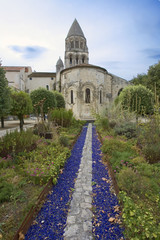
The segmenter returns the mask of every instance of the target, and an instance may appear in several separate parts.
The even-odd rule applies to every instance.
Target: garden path
[[[51,240],[63,240],[61,239],[69,240],[112,239],[117,240],[124,239],[120,225],[118,201],[113,189],[112,181],[109,175],[108,170],[103,164],[101,156],[102,154],[100,149],[101,145],[98,139],[95,128],[91,123],[90,125],[84,127],[81,134],[76,143],[60,177],[57,184],[49,195],[47,200],[38,215],[25,237],[26,240],[31,240],[35,239],[42,240],[46,239]]]

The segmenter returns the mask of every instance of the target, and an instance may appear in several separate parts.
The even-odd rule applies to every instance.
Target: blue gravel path
[[[84,127],[81,134],[78,139],[71,153],[70,157],[67,161],[64,168],[63,172],[60,176],[57,184],[53,188],[51,193],[48,197],[46,201],[34,222],[35,224],[31,225],[25,237],[25,240],[46,240],[44,239],[51,240],[59,240],[63,239],[63,234],[66,222],[67,215],[70,201],[70,193],[72,188],[74,188],[74,181],[76,177],[82,155],[82,152],[85,140],[86,135],[87,127]]]
[[[96,136],[96,132],[95,127],[93,127],[92,142],[92,158],[93,162],[92,169],[92,178],[93,184],[92,188],[93,194],[93,201],[92,205],[94,217],[93,218],[93,226],[92,226],[94,238],[96,240],[98,239],[103,240],[101,239],[108,240],[117,240],[124,239],[122,231],[119,224],[120,222],[118,201],[116,196],[113,190],[112,183],[112,181],[108,173],[108,171],[106,167],[102,162],[102,158],[101,157],[102,153],[100,149],[101,145],[97,135]]]

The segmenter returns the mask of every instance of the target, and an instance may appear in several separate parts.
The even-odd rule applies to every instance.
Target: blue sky
[[[160,0],[76,0],[4,0],[0,0],[0,6],[1,10],[0,19],[1,24],[0,37],[0,57],[4,66],[31,66],[33,71],[55,71],[55,66],[59,56],[64,60],[64,53],[65,39],[74,19],[77,19],[86,37],[89,50],[89,63],[106,68],[109,72],[129,80],[140,73],[147,73],[149,66],[157,63],[160,59]]]

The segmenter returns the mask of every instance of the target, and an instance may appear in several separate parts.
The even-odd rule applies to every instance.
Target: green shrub
[[[10,199],[13,189],[13,184],[5,182],[2,181],[0,184],[0,203],[8,201],[10,201]]]
[[[53,109],[55,110],[51,111],[50,116],[51,121],[53,121],[60,126],[64,127],[68,127],[71,126],[73,118],[73,114],[72,110],[67,110],[62,108],[60,109]]]
[[[69,144],[69,138],[66,136],[65,135],[61,135],[59,138],[60,144],[64,146],[65,147],[67,147]]]
[[[133,157],[132,162],[137,165],[138,164],[145,163],[147,161],[143,158],[145,157],[139,156],[138,156],[134,158]]]
[[[115,132],[117,135],[121,135],[125,136],[129,139],[137,137],[136,136],[136,124],[134,123],[128,122],[130,123],[125,123],[119,126],[117,126],[114,128]]]
[[[102,148],[102,152],[108,154],[110,157],[113,153],[113,152],[117,151],[121,152],[126,151],[132,151],[132,145],[128,140],[127,142],[120,140],[116,138],[109,138],[111,139],[106,138],[104,141]]]
[[[5,157],[10,154],[13,155],[16,153],[21,152],[28,148],[29,148],[36,143],[39,138],[33,134],[31,129],[26,130],[28,131],[22,131],[20,132],[16,131],[9,133],[8,133],[3,137],[0,140],[0,155],[1,157]]]
[[[129,197],[127,195],[123,190],[121,193],[120,191],[119,197],[123,204],[122,216],[124,224],[125,224],[125,235],[126,239],[141,240],[148,240],[152,239],[156,240],[160,239],[160,224],[155,217],[153,213],[153,209],[151,207],[149,208],[145,208],[144,205],[141,205],[134,203],[134,201]]]
[[[144,154],[149,163],[152,164],[160,161],[160,142],[154,144],[153,143],[147,144],[143,147],[142,151]]]
[[[52,92],[54,93],[56,99],[57,105],[56,107],[60,109],[61,108],[65,108],[65,103],[64,98],[62,94],[56,91]]]
[[[152,195],[152,185],[153,185],[149,178],[145,176],[140,175],[137,171],[133,171],[133,169],[131,168],[125,168],[121,170],[117,177],[118,178],[118,182],[120,190],[124,191],[129,195],[133,197],[136,195],[141,196],[139,197],[144,198],[146,197],[145,194],[147,193]]]

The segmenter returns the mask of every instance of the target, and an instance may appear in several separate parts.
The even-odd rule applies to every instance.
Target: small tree
[[[64,98],[62,94],[56,91],[54,91],[54,93],[56,100],[57,104],[57,108],[65,108],[65,102]]]
[[[118,98],[120,99],[118,99],[121,104],[123,108],[123,109],[127,109],[132,112],[135,112],[138,119],[138,115],[149,114],[153,112],[154,100],[153,93],[148,89],[145,86],[139,85],[136,86],[127,86],[120,94]]]
[[[43,115],[45,115],[41,117],[44,117],[49,111],[49,110],[54,108],[55,106],[56,108],[56,99],[54,93],[43,88],[38,88],[40,89],[37,89],[31,92],[30,97],[31,97],[34,108],[34,112],[39,114],[43,112]],[[44,103],[42,104],[39,103]],[[42,105],[42,110],[41,108]]]
[[[8,82],[5,76],[5,72],[3,68],[0,65],[0,113],[1,123],[1,127],[4,128],[4,118],[7,114],[8,115],[10,108],[10,88],[8,86]]]
[[[30,96],[26,93],[21,91],[19,92],[12,92],[11,97],[12,99],[11,114],[16,115],[20,121],[20,130],[23,130],[23,125],[24,121],[23,119],[24,115],[29,114],[31,113],[33,109],[32,106],[32,102]]]

